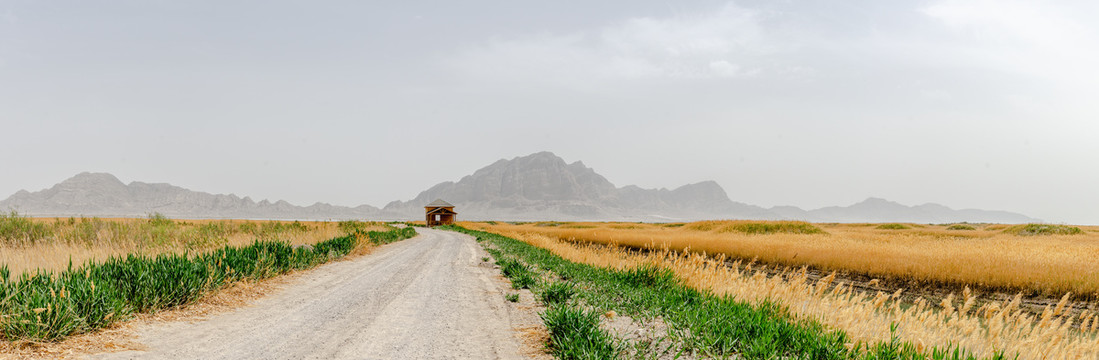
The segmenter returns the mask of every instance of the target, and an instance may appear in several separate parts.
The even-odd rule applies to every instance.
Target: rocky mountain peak
[[[124,188],[127,186],[113,175],[108,173],[103,173],[83,172],[61,182],[57,186],[65,188],[97,189]]]
[[[895,204],[897,203],[882,198],[874,197],[869,197],[859,203],[860,204]]]
[[[694,197],[714,197],[727,198],[727,195],[724,189],[714,181],[703,181],[701,182],[685,185],[684,185],[674,190],[674,191],[685,194],[689,194]]]
[[[507,160],[500,160],[479,170],[455,183],[447,182],[441,183],[420,194],[412,202],[425,202],[435,198],[444,197],[457,203],[473,201],[491,201],[501,199],[530,200],[537,201],[591,200],[604,198],[614,191],[614,185],[581,163],[568,164],[561,158],[550,152],[540,152]]]
[[[608,219],[627,219],[702,218],[709,214],[725,217],[755,213],[762,209],[730,201],[725,192],[716,182],[706,181],[681,187],[674,190],[653,190],[630,186],[619,189],[604,177],[580,161],[569,163],[551,152],[539,152],[533,154],[497,161],[456,182],[443,182],[423,192],[408,202],[393,202],[385,206],[384,210],[412,214],[425,204],[436,198],[445,198],[464,210],[463,215],[478,218],[498,218],[583,219],[593,220]]]
[[[907,206],[891,201],[885,199],[874,197],[870,197],[860,202],[850,206],[854,208],[875,209],[882,210],[886,209],[903,208],[907,208]]]

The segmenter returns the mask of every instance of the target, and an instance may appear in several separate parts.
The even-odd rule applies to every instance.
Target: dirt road
[[[519,342],[513,332],[501,282],[495,278],[496,270],[480,264],[484,252],[470,236],[420,228],[420,236],[385,246],[362,258],[325,265],[305,274],[285,288],[246,307],[196,322],[162,323],[139,329],[139,341],[148,347],[148,351],[101,354],[95,358],[112,359],[149,358],[254,359],[507,359],[520,358]]]

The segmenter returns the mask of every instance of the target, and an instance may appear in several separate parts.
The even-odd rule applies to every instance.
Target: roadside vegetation
[[[154,255],[165,253],[195,253],[209,251],[226,246],[247,246],[258,240],[275,240],[297,245],[311,244],[352,233],[356,230],[369,231],[387,231],[385,224],[368,222],[255,221],[249,220],[176,220],[154,213],[145,218],[131,219],[75,218],[29,218],[13,212],[0,215],[0,262],[8,266],[12,274],[17,275],[25,271],[49,270],[58,271],[67,269],[70,263],[81,264],[91,261],[101,261],[112,256],[125,256],[131,254]]]
[[[668,267],[666,255],[642,255],[620,251],[595,251],[539,236],[517,239],[487,232],[451,227],[451,229],[474,235],[504,268],[514,268],[504,274],[514,282],[524,282],[530,277],[540,279],[529,287],[547,308],[542,317],[550,334],[549,349],[559,359],[676,358],[685,357],[768,359],[942,359],[1005,358],[1002,353],[991,349],[983,356],[954,345],[932,346],[901,340],[895,325],[888,337],[879,341],[852,338],[843,331],[828,327],[812,319],[800,318],[782,303],[765,300],[752,302],[733,294],[699,286],[681,276],[680,268]],[[599,324],[608,316],[627,316],[640,321],[661,322],[667,325],[666,334],[658,334],[658,338],[631,342],[617,337]]]
[[[1099,300],[1099,268],[1093,259],[1099,258],[1099,233],[1075,227],[1033,224],[1013,226],[991,225],[964,231],[944,225],[927,225],[896,230],[878,230],[874,224],[811,224],[822,233],[778,232],[759,234],[733,230],[739,227],[760,228],[774,226],[774,222],[732,221],[703,221],[674,227],[663,224],[629,224],[632,228],[617,228],[614,223],[573,223],[550,227],[542,227],[531,224],[514,225],[505,223],[471,225],[481,230],[511,233],[536,233],[566,240],[624,247],[722,255],[731,260],[753,261],[770,266],[798,267],[805,266],[824,271],[849,272],[902,283],[915,283],[949,287],[959,291],[966,286],[979,286],[983,289],[1012,293],[1023,292],[1057,298],[1071,292],[1075,298]],[[583,224],[588,228],[573,228]]]
[[[120,221],[91,220],[86,222],[75,221],[43,222],[12,216],[2,221],[36,224],[29,227],[43,226],[51,230],[33,242],[21,242],[13,245],[35,247],[45,243],[65,241],[63,235],[82,222],[113,229],[118,233],[153,237],[161,240],[160,247],[140,247],[149,251],[95,258],[78,265],[71,263],[62,270],[42,268],[16,273],[7,265],[0,264],[0,338],[6,340],[55,341],[71,335],[90,331],[130,317],[135,313],[150,312],[184,305],[237,281],[264,279],[297,270],[307,269],[368,247],[405,239],[417,233],[411,228],[400,229],[380,224],[348,222],[331,225],[348,231],[341,235],[300,247],[279,238],[280,234],[297,231],[308,231],[310,225],[292,222],[205,222],[196,224],[152,216],[146,220]],[[171,237],[192,232],[215,232],[210,228],[218,228],[222,237],[237,232],[262,233],[264,238],[245,245],[198,246],[195,251],[183,244],[191,237]],[[109,240],[98,239],[89,246],[111,246]],[[140,240],[124,239],[128,245]],[[117,239],[107,235],[105,239]]]
[[[909,303],[901,299],[902,290],[891,293],[855,292],[852,287],[835,283],[835,274],[819,280],[809,280],[805,270],[790,270],[775,274],[753,270],[750,263],[731,259],[719,253],[714,256],[695,250],[684,252],[680,249],[664,250],[661,243],[649,240],[649,250],[636,251],[579,241],[575,238],[553,236],[524,227],[490,226],[474,223],[463,223],[463,225],[505,235],[544,249],[571,261],[619,270],[649,265],[671,270],[688,288],[760,307],[775,305],[791,318],[818,323],[828,329],[842,331],[852,344],[867,344],[872,347],[887,344],[910,344],[919,354],[934,355],[937,349],[964,349],[981,358],[998,356],[1001,351],[1013,358],[1016,353],[1021,358],[1099,358],[1099,320],[1092,311],[1070,312],[1066,306],[1071,295],[1067,294],[1036,316],[1020,309],[1020,295],[1005,301],[977,302],[974,294],[967,288],[959,297],[951,294],[937,304],[921,298]],[[800,235],[816,241],[826,241],[837,236]],[[609,228],[598,228],[598,233],[609,232]],[[842,226],[828,228],[833,233]]]

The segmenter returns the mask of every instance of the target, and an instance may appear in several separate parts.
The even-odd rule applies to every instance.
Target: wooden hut
[[[454,210],[454,205],[440,199],[436,199],[435,201],[425,206],[426,218],[426,225],[430,227],[441,225],[454,224],[457,213]]]

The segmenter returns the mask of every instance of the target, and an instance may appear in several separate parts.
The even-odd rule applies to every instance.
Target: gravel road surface
[[[110,359],[154,358],[164,359],[520,359],[520,344],[512,329],[502,283],[496,279],[497,270],[482,263],[481,258],[485,253],[471,237],[455,233],[421,228],[417,237],[384,246],[363,257],[324,265],[308,272],[282,289],[245,307],[198,321],[153,324],[138,329],[138,339],[148,350],[101,354],[95,358]]]

